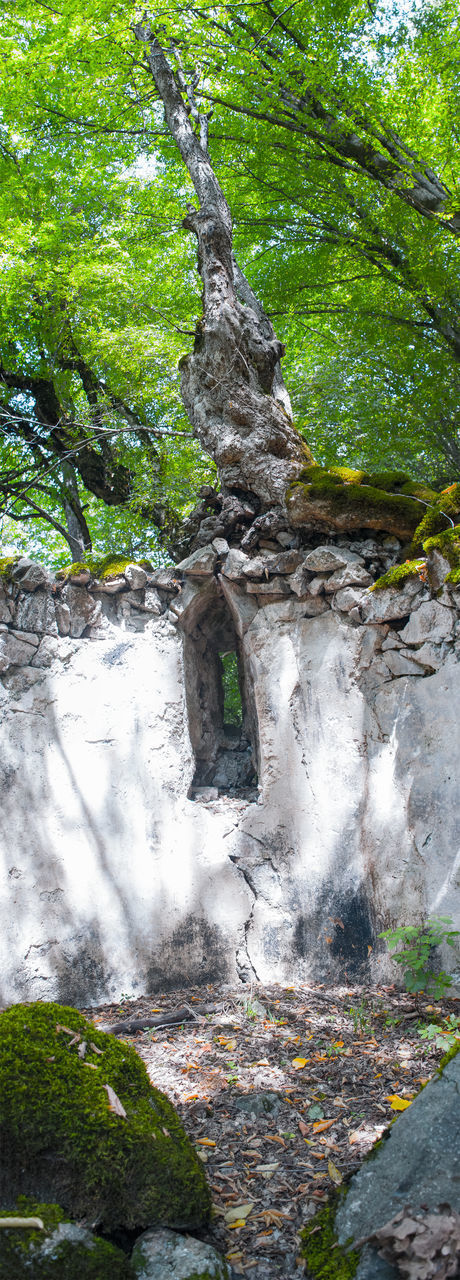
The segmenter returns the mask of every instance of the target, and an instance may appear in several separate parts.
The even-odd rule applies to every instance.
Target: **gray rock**
[[[414,577],[408,580],[403,589],[391,588],[380,588],[371,592],[367,592],[363,601],[362,610],[363,621],[370,623],[389,621],[404,617],[409,614],[414,607],[414,597],[424,589],[419,579]]]
[[[399,649],[403,647],[403,643],[400,639],[398,633],[391,629],[388,635],[382,644],[382,652],[392,649]]]
[[[263,596],[286,596],[290,595],[290,589],[288,581],[284,578],[280,577],[272,577],[269,581],[255,582],[248,580],[247,582],[246,589],[249,594],[255,594]]]
[[[148,584],[159,588],[166,591],[176,591],[178,583],[177,580],[178,575],[176,566],[172,566],[156,571],[153,575],[147,574],[147,580]]]
[[[12,580],[18,584],[23,590],[30,591],[35,591],[36,589],[50,584],[51,580],[51,576],[47,570],[42,566],[35,563],[27,557],[21,557],[13,567],[11,571]]]
[[[55,611],[55,603],[51,594],[41,590],[33,594],[20,594],[16,607],[15,622],[17,627],[24,631],[45,633],[51,635],[58,635],[58,630]]]
[[[412,660],[412,654],[409,658],[404,656],[400,650],[394,649],[386,651],[384,660],[389,670],[394,677],[407,676],[421,676],[421,666]]]
[[[258,580],[268,577],[268,573],[267,560],[263,557],[259,555],[250,559],[248,564],[243,566],[242,573],[244,578]]]
[[[302,601],[300,613],[304,617],[317,617],[329,610],[329,602],[322,596],[317,596],[315,597],[309,597]]]
[[[211,544],[218,556],[222,556],[227,554],[229,550],[229,545],[226,539],[218,537],[213,539],[212,544]]]
[[[57,1280],[63,1280],[71,1274],[79,1276],[83,1280],[90,1276],[94,1278],[100,1267],[100,1275],[108,1276],[109,1272],[113,1280],[125,1280],[128,1268],[125,1255],[121,1250],[96,1236],[85,1228],[69,1221],[60,1222],[56,1227],[47,1226],[46,1205],[43,1211],[44,1230],[40,1232],[21,1231],[0,1233],[0,1274],[9,1280],[18,1280],[26,1276],[45,1276]]]
[[[161,614],[162,610],[162,604],[159,596],[153,587],[147,587],[145,591],[144,599],[143,603],[139,607],[143,610],[157,616]]]
[[[24,638],[19,639],[10,632],[0,634],[0,674],[4,673],[14,666],[29,665],[32,655],[35,650],[33,646]]]
[[[280,1109],[281,1103],[279,1094],[273,1091],[267,1091],[260,1093],[255,1092],[248,1094],[243,1094],[234,1100],[235,1109],[246,1114],[260,1117],[269,1115],[276,1118]]]
[[[355,586],[368,587],[372,582],[372,578],[362,564],[358,563],[352,563],[345,566],[330,577],[325,584],[325,591],[330,592],[337,591],[350,586]]]
[[[435,645],[426,643],[417,649],[401,649],[401,655],[424,668],[428,669],[434,672],[438,670],[442,663],[442,645]]]
[[[452,612],[436,601],[430,600],[423,602],[410,619],[400,634],[402,641],[407,644],[419,644],[429,640],[431,643],[449,638],[453,635],[454,619]]]
[[[335,571],[348,564],[362,564],[362,558],[358,555],[345,547],[319,546],[307,554],[304,561],[305,568],[312,572],[319,572]]]
[[[5,594],[0,587],[0,622],[9,623],[12,617],[12,611],[10,607],[10,604]]]
[[[424,1205],[434,1210],[440,1203],[447,1203],[459,1213],[460,1207],[460,1053],[445,1068],[441,1076],[435,1076],[416,1098],[411,1106],[397,1118],[383,1144],[370,1159],[366,1160],[351,1181],[348,1192],[336,1215],[335,1226],[340,1243],[370,1235],[390,1220],[407,1204],[416,1212]]]
[[[179,563],[177,567],[177,571],[186,575],[199,577],[212,575],[217,561],[217,552],[210,543],[199,548],[188,557]]]
[[[72,638],[79,638],[88,625],[94,625],[101,615],[101,602],[95,600],[84,587],[68,584],[64,589],[62,595],[64,603],[68,605],[71,617],[70,624],[70,634]]]
[[[327,581],[326,575],[319,575],[310,579],[308,586],[308,594],[314,597],[324,593],[325,582]]]
[[[237,580],[242,577],[244,567],[248,565],[249,557],[243,552],[233,547],[229,552],[222,570],[223,575],[227,578]]]
[[[126,580],[123,574],[111,579],[101,580],[95,581],[93,585],[93,590],[106,595],[113,595],[126,590]]]
[[[56,600],[55,605],[55,614],[57,627],[60,635],[65,636],[69,635],[70,631],[70,620],[71,618],[69,606],[60,600]]]
[[[332,603],[332,607],[342,612],[348,613],[355,608],[360,608],[364,598],[364,592],[352,587],[347,587],[337,592]]]
[[[258,606],[255,598],[247,595],[245,590],[232,581],[231,584],[225,577],[219,576],[220,583],[230,609],[238,637],[242,639],[258,612]]]
[[[437,548],[432,548],[429,553],[427,559],[427,568],[430,585],[435,592],[442,586],[451,567],[448,561]]]
[[[194,1238],[164,1229],[157,1231],[147,1230],[137,1240],[131,1256],[131,1264],[138,1280],[229,1280],[229,1270],[225,1259],[210,1245]]]
[[[144,588],[147,582],[147,573],[139,564],[131,563],[126,566],[123,572],[127,582],[132,590],[136,590]]]

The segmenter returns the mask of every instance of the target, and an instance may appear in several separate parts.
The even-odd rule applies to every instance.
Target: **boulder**
[[[400,633],[401,640],[407,644],[420,644],[426,641],[433,643],[446,639],[452,638],[453,634],[455,619],[451,610],[435,601],[431,600],[422,603],[415,613],[410,617],[409,621]]]
[[[177,565],[177,571],[186,575],[199,577],[213,574],[217,559],[217,553],[213,546],[208,544],[201,547]]]
[[[6,1209],[15,1204],[18,1194],[60,1203],[68,1214],[86,1223],[97,1223],[103,1232],[163,1225],[196,1229],[209,1219],[210,1199],[203,1167],[169,1099],[150,1084],[146,1069],[133,1048],[98,1030],[75,1009],[50,1002],[13,1006],[0,1015],[0,1144],[2,1155],[0,1171],[0,1205]]]
[[[237,580],[242,577],[244,567],[249,565],[250,561],[249,557],[243,552],[233,547],[229,552],[222,569],[223,575],[230,579]]]
[[[211,1245],[196,1239],[167,1230],[149,1231],[138,1237],[130,1260],[137,1280],[229,1280],[230,1273],[226,1261]]]
[[[11,569],[11,577],[13,581],[19,585],[22,590],[31,591],[35,591],[36,589],[50,584],[51,580],[51,575],[42,565],[34,563],[29,557],[21,557]]]
[[[145,587],[147,582],[147,573],[141,566],[135,563],[131,563],[126,566],[123,572],[127,582],[132,590],[137,590]]]
[[[68,584],[64,589],[62,596],[63,601],[70,608],[70,634],[72,638],[79,638],[87,626],[95,624],[101,614],[101,601],[95,601],[85,588]]]
[[[414,597],[423,590],[422,584],[418,578],[410,578],[406,580],[403,588],[392,587],[376,589],[366,593],[362,606],[362,613],[363,621],[369,623],[378,623],[397,619],[407,616],[416,606]]]
[[[16,607],[15,624],[21,631],[45,633],[51,635],[58,635],[58,629],[56,620],[55,605],[52,595],[41,590],[33,594],[20,595]]]
[[[336,571],[348,564],[362,565],[362,558],[345,547],[326,546],[318,546],[306,555],[304,562],[305,567],[311,572],[321,572]]]
[[[0,1275],[7,1280],[50,1280],[132,1280],[134,1273],[126,1256],[121,1250],[83,1227],[70,1222],[59,1205],[39,1203],[20,1197],[13,1214],[4,1211],[0,1212],[0,1219],[9,1216],[34,1219],[42,1223],[42,1227],[0,1229]]]
[[[8,671],[10,667],[15,666],[27,665],[29,664],[38,644],[38,637],[34,635],[33,640],[29,641],[25,635],[19,639],[9,632],[3,632],[0,636],[0,675]]]

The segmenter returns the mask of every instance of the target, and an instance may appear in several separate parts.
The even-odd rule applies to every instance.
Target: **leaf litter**
[[[357,1170],[368,1151],[432,1075],[443,1051],[417,1034],[417,1021],[425,1021],[430,1008],[422,995],[413,997],[389,987],[261,986],[209,986],[162,993],[82,1011],[102,1030],[116,1026],[119,1035],[133,1045],[143,1060],[153,1084],[164,1091],[173,1102],[205,1168],[212,1193],[214,1210],[209,1230],[199,1235],[225,1254],[235,1274],[261,1280],[304,1275],[304,1263],[299,1254],[299,1231],[335,1190]],[[458,1010],[458,1000],[444,999],[438,1012],[444,1016]],[[412,1235],[421,1249],[424,1232],[419,1221]]]

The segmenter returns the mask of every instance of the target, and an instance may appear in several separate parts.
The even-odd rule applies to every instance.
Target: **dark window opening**
[[[240,645],[228,606],[216,583],[209,592],[204,592],[201,604],[189,619],[184,619],[184,655],[189,731],[195,758],[195,768],[189,795],[192,799],[203,800],[224,796],[257,800],[257,747],[256,720]]]

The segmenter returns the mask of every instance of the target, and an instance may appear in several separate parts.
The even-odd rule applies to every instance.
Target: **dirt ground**
[[[352,1175],[370,1148],[433,1073],[443,1051],[419,1036],[417,1027],[460,1012],[460,999],[431,1002],[424,996],[414,998],[388,987],[262,986],[232,988],[191,988],[83,1011],[103,1030],[116,1023],[165,1017],[179,1009],[189,1016],[178,1025],[149,1028],[120,1036],[135,1046],[152,1080],[173,1102],[205,1166],[212,1193],[214,1213],[209,1232],[201,1234],[226,1256],[236,1276],[248,1274],[253,1280],[272,1280],[303,1275],[303,1263],[299,1256],[299,1231],[334,1190]]]

